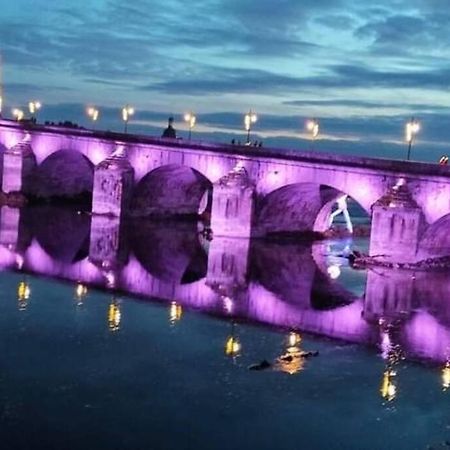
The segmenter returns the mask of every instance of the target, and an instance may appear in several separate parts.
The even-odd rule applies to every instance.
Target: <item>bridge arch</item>
[[[450,256],[450,214],[447,214],[436,221],[427,227],[419,243],[419,247],[418,252],[419,256],[424,258],[433,257]]]
[[[33,181],[34,188],[33,193],[36,197],[41,198],[63,197],[64,198],[85,198],[91,203],[92,197],[94,173],[94,166],[90,160],[83,154],[75,150],[61,149],[49,155],[35,170]]]
[[[310,232],[314,231],[323,232],[330,228],[330,215],[336,207],[336,203],[339,198],[347,194],[333,187],[308,182],[306,183],[296,183],[283,186],[271,192],[260,200],[256,212],[256,228],[258,235],[264,235],[276,233],[295,232]],[[370,213],[351,197],[349,197],[359,208],[359,212],[363,211],[370,216]]]
[[[211,181],[198,171],[190,167],[176,164],[171,164],[156,168],[143,177],[135,187],[131,207],[133,215],[138,216],[158,216],[162,217],[173,216],[194,216],[204,213],[209,213],[211,209],[212,195],[212,185]]]

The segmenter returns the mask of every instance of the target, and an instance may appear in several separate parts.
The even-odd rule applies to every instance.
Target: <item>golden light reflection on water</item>
[[[224,352],[225,350],[225,355],[230,357],[235,358],[241,354],[242,346],[239,338],[236,333],[236,328],[234,323],[233,323],[231,328],[231,332],[226,341]]]
[[[300,334],[294,332],[290,332],[286,340],[286,346],[285,351],[282,355],[277,358],[277,368],[283,372],[290,374],[294,374],[299,372],[304,369],[306,359],[303,356],[303,352],[300,347],[301,339]]]
[[[21,312],[27,308],[29,299],[30,299],[31,293],[31,289],[29,283],[24,280],[19,283],[17,290],[18,308]]]
[[[176,322],[180,321],[180,320],[182,316],[182,306],[179,304],[175,302],[171,302],[169,310],[169,321],[171,325],[175,325]]]
[[[76,305],[78,306],[82,306],[85,298],[87,295],[88,291],[87,286],[79,282],[76,286],[75,291],[75,295]]]
[[[109,329],[111,332],[115,332],[119,330],[120,329],[121,317],[121,312],[120,305],[119,301],[113,298],[109,306],[108,313],[108,325]]]
[[[450,363],[448,360],[442,370],[441,377],[441,379],[443,391],[446,391],[450,386]]]
[[[395,342],[394,334],[400,324],[389,323],[385,318],[380,318],[379,320],[381,343],[381,356],[386,362],[380,389],[380,393],[383,399],[387,402],[393,401],[398,396],[398,385],[396,365],[404,358],[403,350],[399,344]]]

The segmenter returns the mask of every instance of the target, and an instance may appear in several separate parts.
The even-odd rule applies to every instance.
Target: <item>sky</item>
[[[97,128],[121,131],[120,110],[124,104],[134,105],[136,112],[129,125],[129,132],[159,136],[169,115],[173,115],[179,136],[187,138],[187,126],[183,121],[184,112],[193,111],[198,117],[192,138],[225,142],[245,140],[243,117],[250,108],[259,115],[251,137],[263,141],[264,145],[308,150],[312,143],[304,125],[308,118],[318,118],[321,130],[313,150],[402,159],[406,157],[407,146],[404,140],[404,125],[412,116],[420,120],[421,128],[413,145],[412,159],[437,161],[440,155],[450,153],[450,6],[447,0],[273,0],[136,0],[129,2],[121,0],[44,0],[0,0],[0,49],[2,61],[3,116],[9,116],[13,107],[25,107],[29,100],[40,100],[43,104],[38,120],[70,120],[89,127],[86,105],[96,105],[101,112]]]

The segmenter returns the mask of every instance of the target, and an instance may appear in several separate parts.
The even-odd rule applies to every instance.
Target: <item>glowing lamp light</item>
[[[94,123],[98,120],[99,115],[99,111],[97,108],[93,107],[88,107],[87,110],[87,114],[91,119]]]
[[[42,105],[41,102],[37,101],[30,101],[28,104],[29,111],[32,115],[36,114],[39,109],[41,109]]]
[[[12,115],[14,116],[17,121],[21,121],[24,117],[24,111],[18,108],[14,108],[12,111]]]
[[[310,132],[313,139],[317,138],[317,137],[319,133],[319,121],[316,119],[308,119],[306,123],[306,128],[308,132]]]
[[[252,127],[253,126],[251,125],[256,123],[258,119],[257,115],[250,109],[248,113],[244,115],[244,123],[245,129],[247,132],[247,144],[250,144],[250,132]]]
[[[128,122],[131,116],[133,116],[135,112],[135,109],[132,107],[128,105],[125,105],[122,109],[122,119],[124,122],[124,132],[127,133],[127,128]]]
[[[188,139],[190,140],[191,138],[192,129],[193,129],[196,123],[196,117],[193,112],[190,112],[184,115],[184,121],[188,123],[189,131]]]
[[[406,123],[405,128],[405,138],[408,145],[407,161],[408,160],[409,162],[412,144],[414,140],[415,135],[419,132],[420,128],[420,124],[419,123],[416,119],[412,118],[411,119],[411,120]]]
[[[329,276],[332,280],[336,280],[341,274],[341,270],[339,266],[337,265],[332,265],[327,268],[327,272]]]

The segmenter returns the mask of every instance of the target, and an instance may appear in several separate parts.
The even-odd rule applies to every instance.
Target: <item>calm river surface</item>
[[[444,272],[433,274],[352,270],[342,256],[350,247],[366,248],[365,240],[321,242],[313,246],[291,242],[270,242],[224,239],[204,240],[198,233],[197,224],[161,224],[138,222],[123,224],[55,208],[37,208],[20,211],[2,207],[0,221],[0,433],[2,449],[121,449],[281,449],[450,449],[450,276]]]

